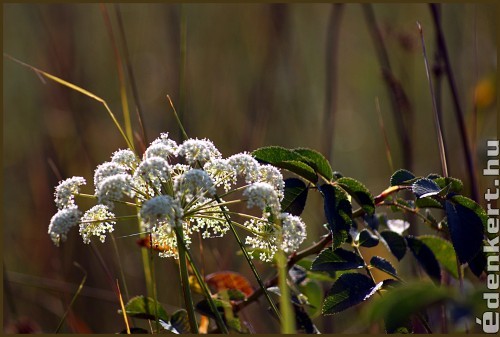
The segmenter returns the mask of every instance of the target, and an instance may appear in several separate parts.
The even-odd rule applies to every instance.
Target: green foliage
[[[281,208],[282,212],[287,212],[293,215],[299,216],[303,211],[305,206],[308,194],[308,188],[306,184],[301,180],[296,178],[289,178],[285,180],[284,197],[281,203]]]
[[[361,268],[364,266],[364,261],[358,255],[353,252],[340,248],[335,249],[334,252],[331,248],[327,248],[322,251],[316,258],[313,262],[311,268],[312,271],[325,271],[329,272],[333,271],[346,270]]]
[[[399,169],[401,170],[398,170],[391,176],[390,181],[390,186],[405,185],[411,184],[412,180],[416,178],[413,173],[409,171],[404,169]]]
[[[370,261],[370,265],[392,276],[396,277],[397,273],[396,269],[394,268],[390,262],[383,258],[378,256],[373,256]]]
[[[356,273],[347,273],[340,276],[335,282],[327,294],[323,304],[322,311],[323,315],[331,315],[342,311],[361,303],[371,297],[374,293],[376,289],[376,286],[372,279],[362,274]]]
[[[408,246],[416,259],[424,270],[435,283],[439,284],[441,277],[441,270],[435,256],[433,252],[424,242],[417,238],[412,236],[405,236]]]
[[[357,240],[359,245],[365,247],[374,247],[378,245],[379,241],[378,237],[374,235],[371,234],[368,230],[364,229],[359,233],[358,240]]]
[[[390,231],[385,230],[380,233],[383,239],[391,253],[399,260],[400,260],[406,255],[407,245],[405,240],[402,236],[397,233]]]
[[[364,316],[371,322],[377,322],[384,321],[388,332],[396,332],[399,327],[408,327],[408,322],[411,316],[419,313],[424,309],[430,306],[446,300],[450,297],[447,289],[442,287],[438,287],[426,282],[424,283],[420,282],[416,283],[402,284],[387,292],[381,297],[374,299],[364,312]]]
[[[445,204],[448,226],[452,243],[459,260],[462,264],[470,261],[480,250],[482,245],[484,228],[480,217],[471,209],[461,204],[460,202],[467,204],[464,199],[454,197],[451,200],[447,200]]]
[[[334,235],[343,230],[348,231],[352,223],[352,206],[346,193],[344,190],[337,186],[328,184],[323,184],[320,188],[324,198],[324,212],[331,231]]]
[[[423,235],[418,237],[426,246],[430,248],[436,258],[443,268],[447,270],[452,276],[458,279],[458,274],[456,260],[456,255],[454,250],[452,244],[448,241],[436,236],[427,235]]]
[[[415,194],[418,199],[436,195],[440,193],[441,189],[437,183],[436,183],[432,180],[426,178],[422,178],[415,181],[412,185],[412,190],[414,194]]]
[[[335,182],[342,187],[347,193],[353,197],[356,201],[368,215],[372,215],[375,210],[375,205],[373,197],[369,191],[363,184],[356,180],[352,178],[342,177]]]
[[[165,322],[169,322],[169,317],[165,310],[161,305],[153,299],[148,297],[146,297],[142,296],[136,296],[130,299],[125,306],[125,310],[128,316],[135,317],[145,319],[155,320],[157,318]]]
[[[295,153],[297,153],[303,157],[306,163],[310,166],[319,174],[325,178],[329,181],[333,179],[333,174],[332,169],[329,163],[324,156],[320,153],[314,150],[306,148],[297,148],[292,150]]]

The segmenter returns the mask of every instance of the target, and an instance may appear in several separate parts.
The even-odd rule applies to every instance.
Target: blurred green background
[[[401,142],[370,27],[360,4],[335,5],[331,4],[107,4],[107,8],[117,40],[116,9],[120,11],[149,141],[166,131],[179,142],[182,138],[166,96],[171,95],[190,137],[211,138],[224,156],[268,145],[314,148],[326,154],[334,169],[363,182],[376,195],[388,185],[391,172],[374,102],[378,97],[395,168],[405,167]],[[117,314],[118,304],[97,255],[72,231],[67,242],[58,248],[52,244],[46,230],[54,211],[53,190],[59,179],[76,175],[88,178],[87,192],[91,192],[94,166],[107,160],[113,151],[126,145],[101,104],[72,90],[38,77],[35,73],[3,57],[3,196],[4,328],[22,317],[30,317],[33,329],[53,333],[84,274],[72,264],[75,260],[89,273],[85,290],[76,301],[62,331],[75,332],[116,332],[124,329],[122,317]],[[3,52],[82,87],[105,99],[121,122],[122,118],[116,60],[99,4],[3,4]],[[445,36],[477,168],[480,193],[492,185],[480,175],[485,162],[485,140],[497,137],[496,64],[496,6],[484,4],[443,4],[441,13]],[[412,145],[412,171],[420,176],[440,170],[430,97],[416,21],[423,26],[430,65],[435,65],[435,31],[427,4],[373,4],[372,9],[390,60],[393,74],[406,93],[409,105],[405,116]],[[444,133],[447,146],[450,175],[463,179],[469,189],[459,133],[447,84],[442,80],[442,104]],[[130,296],[146,293],[137,237],[118,238],[135,232],[134,224],[115,231]],[[231,239],[204,241],[204,264],[206,271],[233,270],[242,273],[256,286],[255,281]],[[155,260],[159,298],[170,313],[181,305],[177,267],[172,259]],[[313,194],[303,216],[309,227],[308,244],[319,239],[324,221],[320,198]],[[261,312],[266,306],[263,300],[242,312],[256,332],[278,332],[277,323]],[[353,309],[345,314],[313,320],[321,331],[356,332],[366,328],[343,318],[359,309]],[[96,246],[113,277],[119,277],[117,259],[110,240]],[[141,134],[130,89],[128,93],[135,131]],[[267,265],[257,264],[265,279],[274,273]],[[329,107],[335,111],[332,127],[328,122]],[[82,209],[91,206],[82,202]]]

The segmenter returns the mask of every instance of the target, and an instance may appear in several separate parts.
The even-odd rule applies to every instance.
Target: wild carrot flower
[[[277,193],[273,186],[267,183],[261,182],[257,182],[247,187],[243,193],[243,196],[248,198],[247,203],[248,208],[255,206],[265,211],[268,206],[274,215],[279,212],[280,208],[279,198]]]
[[[65,208],[70,207],[74,205],[74,195],[79,193],[79,187],[86,184],[86,180],[82,177],[74,177],[61,181],[55,190],[55,202],[59,210]]]
[[[178,151],[178,155],[184,157],[188,163],[192,165],[199,162],[203,164],[212,159],[221,158],[221,154],[211,141],[204,139],[201,140],[197,139],[188,139],[181,144]]]
[[[96,192],[98,202],[106,205],[113,208],[113,202],[121,200],[123,196],[131,196],[132,194],[133,181],[131,176],[127,174],[122,173],[111,176],[104,179],[99,186]]]
[[[124,174],[128,171],[126,167],[116,162],[105,162],[105,163],[98,165],[94,173],[94,185],[97,192],[101,185],[102,181],[111,176],[119,174]]]
[[[114,226],[117,222],[113,220],[116,216],[111,212],[110,212],[108,207],[104,205],[99,204],[86,211],[80,220],[80,227],[79,232],[82,237],[84,243],[88,244],[91,240],[91,236],[98,236],[101,242],[105,242],[106,235],[105,237],[106,230],[109,234],[114,230]]]
[[[246,153],[239,153],[241,154],[236,154],[229,157],[228,160],[229,165],[235,170],[237,174],[244,177],[246,182],[250,183],[258,181],[259,175],[259,163],[250,155]]]
[[[134,169],[137,167],[138,163],[138,159],[134,153],[134,152],[129,149],[120,149],[113,153],[112,157],[111,158],[111,162],[116,163],[125,167],[128,169]]]
[[[78,210],[77,206],[72,205],[66,208],[59,210],[51,219],[48,230],[48,233],[56,246],[60,246],[59,245],[61,241],[65,242],[67,238],[67,234],[72,227],[76,226],[79,220],[82,212]]]
[[[248,233],[245,243],[252,248],[260,250],[260,260],[271,261],[275,253],[280,249],[288,253],[296,251],[305,238],[305,226],[300,218],[282,212],[280,203],[284,195],[284,181],[280,171],[269,165],[262,165],[248,153],[239,153],[225,159],[210,140],[189,139],[178,145],[164,133],[154,140],[141,157],[127,149],[114,152],[110,161],[99,165],[94,172],[95,198],[98,204],[81,215],[74,202],[74,195],[79,194],[78,187],[86,182],[82,177],[74,177],[63,181],[56,189],[56,203],[61,210],[52,218],[48,231],[55,244],[65,240],[67,232],[78,223],[83,241],[88,244],[94,235],[104,242],[107,233],[112,232],[120,218],[110,211],[117,202],[130,206],[137,215],[143,230],[151,235],[152,243],[161,247],[160,256],[177,258],[178,245],[176,231],[182,230],[184,245],[189,248],[193,232],[199,232],[203,238],[222,237],[233,225]],[[232,211],[233,205],[245,203],[248,208],[256,207],[262,210],[261,217]],[[175,156],[184,159],[183,163],[170,163]],[[244,183],[238,187],[237,176],[243,178]],[[218,189],[224,190],[219,197]]]

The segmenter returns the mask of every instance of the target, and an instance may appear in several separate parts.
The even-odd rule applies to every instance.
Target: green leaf
[[[291,150],[283,147],[277,146],[267,146],[269,147],[264,147],[257,149],[252,152],[252,156],[259,161],[264,162],[271,164],[277,163],[285,161],[295,160],[299,161],[303,158],[299,154],[295,153]]]
[[[330,164],[326,158],[320,153],[314,150],[306,148],[297,148],[292,151],[299,154],[304,158],[306,163],[310,166],[318,173],[325,178],[330,181],[333,179],[333,173]]]
[[[340,185],[347,193],[351,195],[362,208],[368,215],[372,215],[375,210],[375,204],[374,199],[372,195],[366,187],[361,183],[355,179],[351,178],[344,177],[337,180],[336,183]]]
[[[419,241],[420,240],[429,247],[438,261],[454,278],[458,279],[458,274],[456,260],[456,255],[452,245],[450,242],[439,237],[430,235],[423,235],[418,237]]]
[[[320,252],[320,253],[313,262],[311,268],[312,271],[325,271],[329,272],[331,271],[348,270],[362,268],[364,265],[364,261],[358,255],[354,253],[341,248],[339,248],[334,251],[333,252],[331,248],[327,248]]]
[[[352,221],[352,207],[347,195],[340,187],[327,184],[322,184],[320,190],[324,198],[324,207],[325,215],[331,231],[334,235],[342,230],[349,231]]]
[[[368,230],[364,229],[359,233],[357,242],[358,241],[360,246],[367,247],[374,247],[378,245],[379,241],[378,237],[375,236],[371,234]]]
[[[284,191],[284,197],[281,203],[281,208],[282,212],[286,212],[296,216],[300,216],[304,209],[306,202],[308,194],[308,189],[306,185],[302,180],[295,178],[289,178],[284,180],[285,184]]]
[[[407,185],[411,184],[411,181],[416,178],[414,174],[407,170],[401,169],[399,170],[398,170],[391,176],[390,181],[390,185],[393,186],[403,185]]]
[[[487,266],[487,258],[486,254],[482,251],[480,251],[470,262],[469,260],[468,266],[473,274],[477,277],[480,278],[480,277],[484,271],[485,273]]]
[[[176,334],[187,334],[191,333],[187,311],[183,309],[180,309],[173,314],[169,322],[160,322],[163,328],[166,330]]]
[[[298,175],[306,179],[314,184],[318,181],[318,177],[312,168],[306,164],[302,162],[298,161],[284,161],[277,163],[273,164],[274,166],[285,169]]]
[[[169,320],[169,316],[161,305],[160,303],[154,301],[154,299],[140,295],[130,299],[125,306],[125,310],[128,316],[135,317],[145,319],[156,320],[155,312],[157,312],[158,318],[166,322],[170,321]],[[155,303],[156,305],[156,311],[155,308]]]
[[[450,186],[450,192],[459,193],[463,190],[463,184],[461,180],[455,178],[449,177],[437,177],[439,178],[431,179],[442,189],[443,189],[448,186]]]
[[[480,217],[472,210],[458,203],[452,201],[456,199],[452,199],[445,202],[445,206],[451,241],[458,257],[459,261],[463,264],[473,259],[480,250],[483,242],[484,230],[483,224]]]
[[[334,250],[339,247],[348,240],[349,234],[347,231],[348,230],[341,230],[334,233],[332,233],[332,244],[331,246]]]
[[[407,248],[406,242],[402,236],[394,232],[385,230],[385,231],[379,232],[391,253],[399,260],[401,260],[405,256]]]
[[[395,269],[389,261],[381,257],[377,256],[373,256],[370,261],[370,265],[392,276],[396,277],[397,273],[396,269]]]
[[[340,276],[328,292],[323,303],[322,314],[325,315],[331,315],[343,311],[364,301],[373,295],[376,286],[370,278],[362,274],[354,273],[348,273]]]
[[[423,197],[425,198],[421,198],[417,199],[415,203],[416,207],[421,208],[436,208],[441,209],[443,208],[442,204],[438,201],[430,197]]]
[[[318,178],[313,168],[304,162],[306,160],[301,155],[291,150],[277,146],[271,146],[260,148],[252,152],[252,154],[258,161],[270,164],[277,167],[285,169],[305,178],[313,183],[317,182]]]
[[[421,178],[414,182],[412,186],[412,190],[414,194],[415,194],[417,198],[422,198],[431,196],[439,194],[441,190],[441,188],[432,180],[425,178]]]
[[[485,234],[489,239],[493,239],[496,234],[494,233],[488,233],[487,228],[487,224],[488,216],[485,210],[481,206],[471,199],[461,195],[454,195],[450,196],[448,200],[450,200],[457,204],[459,204],[475,213],[480,219],[483,225]]]
[[[416,283],[409,283],[400,285],[387,292],[383,296],[375,298],[370,305],[367,306],[363,314],[371,323],[382,321],[390,322],[390,330],[398,326],[405,326],[412,315],[420,312],[430,306],[446,300],[450,297],[446,287],[439,287],[427,282],[420,282]]]
[[[424,270],[431,278],[436,284],[440,284],[441,275],[441,271],[439,265],[435,256],[431,249],[427,246],[424,242],[417,238],[412,236],[405,236],[408,246],[415,257]]]

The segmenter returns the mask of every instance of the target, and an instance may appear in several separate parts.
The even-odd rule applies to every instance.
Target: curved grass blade
[[[133,151],[135,150],[132,140],[127,137],[120,124],[104,99],[76,85],[66,81],[58,77],[48,73],[30,65],[23,62],[5,53],[4,52],[4,56],[19,64],[28,68],[35,72],[38,75],[40,75],[60,84],[78,92],[87,96],[101,103],[105,108],[122,136],[126,142],[128,147]]]
[[[54,333],[58,333],[60,330],[69,312],[69,311],[76,300],[81,291],[82,290],[87,278],[87,273],[83,267],[76,262],[72,263],[84,273],[84,277],[83,277],[81,282],[70,303],[59,323]]]

